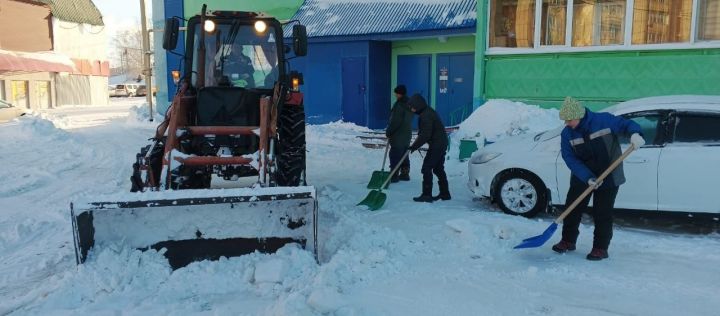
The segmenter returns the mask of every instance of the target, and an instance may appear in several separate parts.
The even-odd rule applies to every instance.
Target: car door
[[[665,147],[660,158],[659,173],[659,210],[666,211],[720,213],[720,203],[717,198],[720,194],[720,150],[720,112],[676,112],[671,115],[671,121],[674,128],[671,142]]]
[[[614,208],[628,209],[657,210],[657,169],[660,153],[665,142],[665,132],[657,133],[663,128],[659,125],[667,118],[667,113],[662,111],[641,111],[621,115],[638,123],[641,127],[646,141],[646,145],[638,149],[624,161],[623,167],[626,183],[620,187]],[[570,172],[560,154],[557,156],[557,176],[558,190],[564,202],[569,188]],[[629,146],[629,137],[620,136],[621,147],[624,152]],[[569,203],[573,201],[565,201]]]

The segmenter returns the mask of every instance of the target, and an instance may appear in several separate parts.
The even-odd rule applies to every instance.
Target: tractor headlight
[[[214,21],[207,19],[209,20],[205,20],[204,25],[204,30],[209,33],[215,32],[214,31],[216,26],[214,22]]]
[[[263,21],[256,21],[254,25],[255,30],[259,33],[263,33],[266,31],[267,27],[266,23]]]
[[[502,153],[490,152],[486,152],[476,155],[474,155],[470,160],[472,164],[481,164],[486,163],[500,156],[501,154]]]

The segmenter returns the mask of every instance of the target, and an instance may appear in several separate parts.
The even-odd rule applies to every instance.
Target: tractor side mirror
[[[178,19],[174,18],[168,18],[165,22],[165,26],[163,36],[163,48],[166,50],[174,50],[177,46],[178,39],[179,33],[179,23]]]
[[[306,26],[297,24],[293,26],[293,49],[296,56],[307,56],[307,37]]]

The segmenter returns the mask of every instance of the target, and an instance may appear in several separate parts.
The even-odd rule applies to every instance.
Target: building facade
[[[361,2],[306,0],[281,1],[265,4],[244,1],[232,3],[207,1],[209,8],[233,10],[264,11],[283,19],[298,20],[308,27],[309,43],[308,56],[292,61],[291,66],[305,73],[306,110],[310,124],[342,120],[374,128],[383,127],[392,100],[391,88],[400,83],[408,85],[409,93],[421,93],[441,115],[447,126],[457,124],[488,99],[502,98],[557,108],[566,95],[578,98],[591,108],[598,109],[626,100],[651,96],[685,94],[720,95],[720,0],[495,0],[479,1],[449,0],[444,2],[430,1],[381,1]],[[195,15],[200,9],[200,0],[155,0],[166,11],[154,10],[156,27],[167,17]],[[155,70],[163,74],[170,91],[175,91],[168,68],[178,69],[180,57],[160,52],[167,66]],[[164,99],[167,105],[172,94],[165,92]]]
[[[477,8],[485,20],[477,32],[487,38],[484,43],[484,64],[476,70],[476,76],[484,79],[476,94],[478,101],[494,98],[501,98],[524,101],[545,106],[557,106],[565,96],[574,96],[596,109],[634,98],[663,95],[687,94],[720,95],[720,0],[489,0]]]
[[[3,31],[0,35],[0,97],[18,106],[30,109],[40,109],[66,105],[104,105],[108,103],[107,85],[109,72],[109,64],[106,57],[106,38],[102,16],[90,0],[39,0],[35,1],[17,0],[0,0],[0,27]]]

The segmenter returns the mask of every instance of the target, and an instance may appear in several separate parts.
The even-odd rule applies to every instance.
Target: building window
[[[4,80],[0,80],[0,99],[4,100],[8,100],[7,99],[5,91],[5,82]]]
[[[533,47],[535,12],[535,0],[491,0],[490,33],[490,47]]]
[[[633,14],[632,44],[653,44],[666,43],[689,42],[690,38],[690,34],[692,9],[692,0],[635,0]]]
[[[12,90],[12,94],[11,103],[15,106],[23,108],[29,108],[28,85],[28,81],[11,81]]]
[[[541,20],[541,45],[565,45],[567,8],[567,0],[543,0]]]
[[[51,86],[49,81],[35,81],[35,93],[38,106],[42,109],[47,109],[52,107],[51,96],[50,92]]]
[[[699,4],[698,29],[697,35],[698,40],[720,40],[720,0],[698,0]]]
[[[572,46],[622,45],[624,42],[625,0],[580,0],[574,3],[573,14],[573,26]]]

